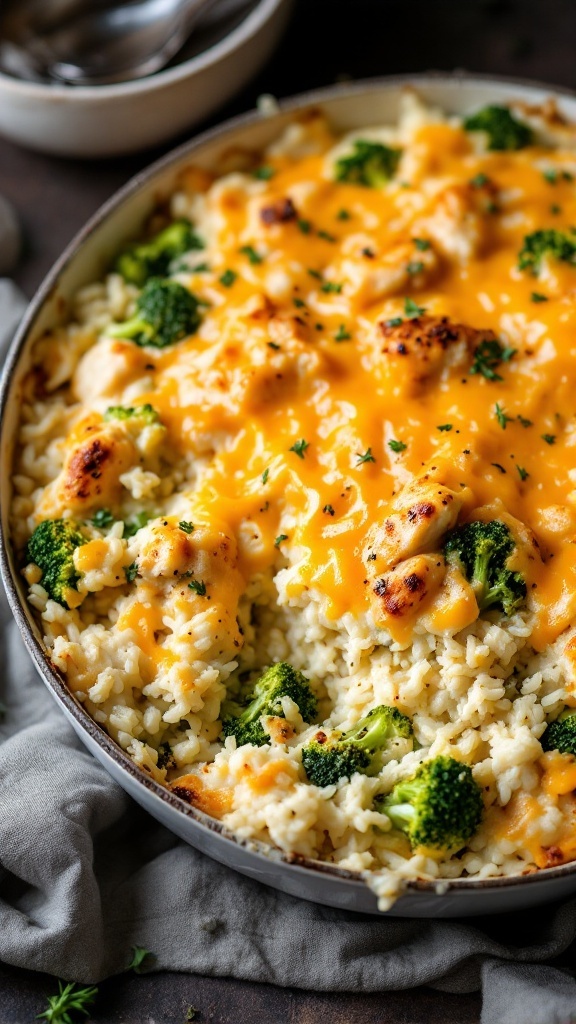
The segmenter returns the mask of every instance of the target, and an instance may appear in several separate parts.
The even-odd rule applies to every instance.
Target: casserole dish
[[[200,168],[218,167],[224,154],[234,149],[258,150],[274,139],[293,117],[318,106],[338,131],[348,131],[366,123],[366,110],[374,123],[394,121],[404,81],[388,83],[361,85],[292,101],[279,113],[265,119],[248,117],[216,131],[177,151],[140,177],[107,206],[89,226],[83,239],[73,245],[40,293],[13,348],[5,377],[3,415],[3,466],[10,467],[8,439],[14,436],[19,390],[29,366],[30,347],[49,328],[59,324],[75,292],[87,282],[100,278],[121,245],[139,234],[143,223],[165,196],[172,191],[178,173],[191,160]],[[358,872],[344,871],[335,866],[279,851],[250,840],[239,841],[222,824],[183,802],[140,773],[101,731],[76,703],[35,639],[30,620],[17,597],[17,585],[12,577],[7,583],[12,602],[27,641],[51,689],[57,694],[82,739],[128,791],[171,829],[212,856],[281,889],[333,905],[366,911],[375,909],[375,899]],[[439,879],[435,882],[410,882],[404,896],[394,905],[392,912],[412,916],[448,916],[502,909],[546,900],[573,886],[574,874],[570,863],[558,868],[546,868],[523,877],[481,879]],[[534,104],[548,96],[549,91],[507,83],[491,83],[474,80],[421,78],[413,81],[426,104],[437,104],[452,113],[466,113],[486,104],[518,99]],[[561,106],[570,114],[570,100],[559,100]],[[4,568],[11,568],[7,552]]]

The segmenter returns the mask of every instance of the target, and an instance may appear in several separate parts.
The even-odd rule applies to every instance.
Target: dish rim
[[[44,682],[68,714],[116,765],[147,790],[150,797],[161,801],[169,809],[193,819],[197,825],[269,862],[275,862],[345,882],[365,885],[369,872],[351,871],[325,861],[286,852],[260,841],[240,837],[221,822],[189,804],[147,775],[88,713],[70,691],[64,679],[55,668],[41,642],[37,625],[33,629],[24,598],[20,596],[16,567],[12,569],[9,537],[2,517],[0,521],[0,570],[10,608],[28,651]],[[105,202],[76,234],[47,274],[30,302],[6,354],[0,382],[0,445],[3,450],[5,425],[13,381],[31,329],[44,304],[58,285],[59,278],[91,235],[133,195],[183,158],[239,129],[256,124],[264,118],[257,108],[226,120],[179,145],[132,177]],[[369,94],[393,86],[422,86],[441,82],[457,86],[459,82],[500,85],[544,90],[555,96],[564,96],[576,102],[576,90],[530,79],[458,71],[451,72],[432,72],[378,77],[304,92],[278,101],[278,115],[291,114],[339,97]],[[536,869],[528,874],[503,875],[479,879],[408,880],[405,892],[436,894],[440,882],[443,897],[454,893],[475,893],[535,884],[576,875],[576,859],[558,867]],[[264,0],[264,3],[280,3],[284,0]]]
[[[105,85],[81,86],[36,82],[17,78],[0,71],[0,90],[5,89],[17,96],[33,99],[64,101],[86,103],[101,98],[106,101],[117,98],[135,96],[162,89],[208,69],[239,49],[257,33],[283,5],[289,4],[293,0],[260,0],[239,24],[221,39],[198,54],[175,65],[139,79]]]

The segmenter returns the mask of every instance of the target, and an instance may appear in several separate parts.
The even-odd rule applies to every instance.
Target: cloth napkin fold
[[[0,601],[1,699],[5,709],[0,727],[0,961],[89,984],[127,969],[133,944],[154,951],[153,967],[325,991],[367,992],[405,989],[424,984],[449,992],[483,991],[482,1024],[567,1024],[576,1017],[576,983],[571,973],[549,963],[569,950],[576,937],[576,898],[538,910],[467,921],[385,919],[329,909],[283,895],[215,863],[183,843],[135,805],[82,746],[38,676],[3,597]],[[9,334],[22,312],[23,298],[11,284],[0,280],[0,336]]]

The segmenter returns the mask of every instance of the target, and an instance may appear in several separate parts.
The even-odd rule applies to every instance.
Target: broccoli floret
[[[315,739],[302,749],[302,763],[309,781],[318,786],[326,786],[336,784],[340,778],[349,777],[355,772],[366,774],[376,774],[382,766],[381,755],[389,740],[396,737],[403,738],[412,738],[413,731],[410,719],[395,708],[381,705],[373,709],[352,728],[345,733],[329,738],[322,732],[318,733]]]
[[[268,742],[269,738],[264,731],[260,722],[261,716],[270,716],[285,717],[281,702],[281,697],[288,696],[298,705],[300,716],[308,723],[316,716],[316,699],[305,676],[285,662],[280,662],[267,669],[257,683],[244,705],[232,705],[233,713],[224,718],[222,727],[225,736],[235,736],[239,746],[250,743],[259,746]]]
[[[518,267],[522,270],[529,270],[535,277],[540,272],[542,263],[546,256],[550,256],[561,262],[576,265],[576,228],[570,228],[570,234],[556,229],[547,229],[539,230],[525,237],[523,245],[518,257]]]
[[[148,278],[164,276],[168,272],[170,264],[174,259],[189,251],[204,249],[203,243],[194,232],[189,221],[184,219],[174,222],[155,236],[148,242],[131,245],[118,256],[113,268],[128,282],[142,287]]]
[[[56,519],[42,521],[34,531],[28,542],[26,552],[27,560],[37,565],[42,571],[41,583],[51,598],[67,608],[70,590],[77,590],[77,585],[80,575],[74,567],[73,556],[76,548],[85,544],[87,540],[82,534],[77,523],[71,520]]]
[[[445,557],[462,571],[473,587],[480,611],[492,606],[501,608],[508,616],[525,600],[527,590],[523,575],[507,568],[507,563],[515,547],[515,542],[507,526],[498,519],[486,523],[475,521],[455,529],[449,535],[444,548]]]
[[[180,284],[173,281],[153,278],[148,281],[136,302],[136,315],[128,321],[114,326],[107,331],[111,337],[128,338],[140,346],[150,346],[158,348],[164,348],[194,333],[200,324],[200,317],[198,311],[199,303],[196,297]]]
[[[381,187],[393,177],[397,169],[402,152],[402,149],[392,148],[380,143],[363,140],[356,140],[352,153],[337,160],[335,166],[335,180],[372,187]]]
[[[160,417],[156,410],[148,403],[136,407],[120,406],[112,406],[107,409],[104,414],[104,420],[109,421],[114,419],[119,420],[126,420],[136,418],[141,419],[145,425],[151,425],[159,422]]]
[[[576,709],[565,709],[554,722],[549,724],[541,738],[542,747],[546,751],[556,750],[562,753],[572,754],[576,756]]]
[[[492,151],[516,150],[529,146],[533,139],[533,133],[530,127],[516,119],[507,107],[489,105],[464,120],[463,126],[466,131],[473,132],[480,131],[486,133],[488,137],[488,149]]]
[[[421,846],[455,852],[463,847],[475,832],[481,820],[483,805],[481,791],[473,777],[470,767],[448,756],[438,756],[422,765],[410,779],[397,783],[389,794],[378,800],[378,805],[389,817],[394,827],[406,833],[413,848]]]

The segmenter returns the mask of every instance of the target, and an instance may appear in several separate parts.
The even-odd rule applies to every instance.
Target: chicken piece
[[[350,239],[344,249],[352,250],[338,263],[334,264],[334,274],[337,279],[342,278],[349,282],[359,303],[363,306],[368,306],[381,299],[396,295],[404,295],[409,291],[425,287],[436,277],[440,269],[440,260],[438,254],[431,244],[425,251],[418,251],[412,242],[401,243],[379,257],[361,236],[354,236],[353,241],[358,237],[359,242],[350,247]]]
[[[380,321],[377,326],[379,336],[384,342],[375,353],[375,369],[379,377],[384,379],[391,394],[410,397],[420,394],[432,378],[440,378],[445,371],[469,366],[473,351],[484,342],[496,341],[496,335],[490,330],[477,329],[464,324],[454,324],[446,317],[420,316],[397,323],[393,321]]]
[[[60,474],[44,493],[38,512],[42,518],[61,514],[66,509],[85,518],[93,507],[112,507],[118,501],[122,487],[119,477],[139,461],[136,445],[122,425],[113,421],[104,423],[98,416],[90,415],[80,422],[68,441],[69,450]]]
[[[446,571],[446,562],[441,554],[420,554],[402,561],[391,570],[378,578],[370,585],[370,596],[371,608],[374,620],[379,625],[389,629],[391,623],[394,634],[394,623],[400,623],[404,625],[418,617],[438,591],[443,581]]]
[[[135,381],[146,376],[153,368],[149,354],[131,342],[118,339],[116,340],[104,337],[87,351],[79,361],[72,379],[72,395],[85,405],[95,407],[101,398],[104,407],[120,400],[126,388]]]
[[[491,219],[496,209],[497,189],[493,182],[479,178],[476,184],[471,182],[454,184],[447,187],[436,196],[434,209],[430,216],[417,225],[418,232],[423,231],[430,236],[446,258],[461,263],[466,263],[472,258],[481,255],[486,249],[489,243],[491,234]]]
[[[224,532],[200,526],[188,533],[182,530],[177,523],[162,519],[137,532],[129,548],[129,555],[137,564],[139,576],[148,581],[167,579],[172,581],[186,577],[206,586],[237,574],[237,548],[235,540]]]
[[[426,552],[432,552],[439,548],[444,535],[454,527],[463,504],[462,495],[425,476],[412,482],[402,489],[392,504],[392,510],[383,523],[375,524],[369,531],[363,553],[363,559],[370,579],[377,579],[405,559]]]

